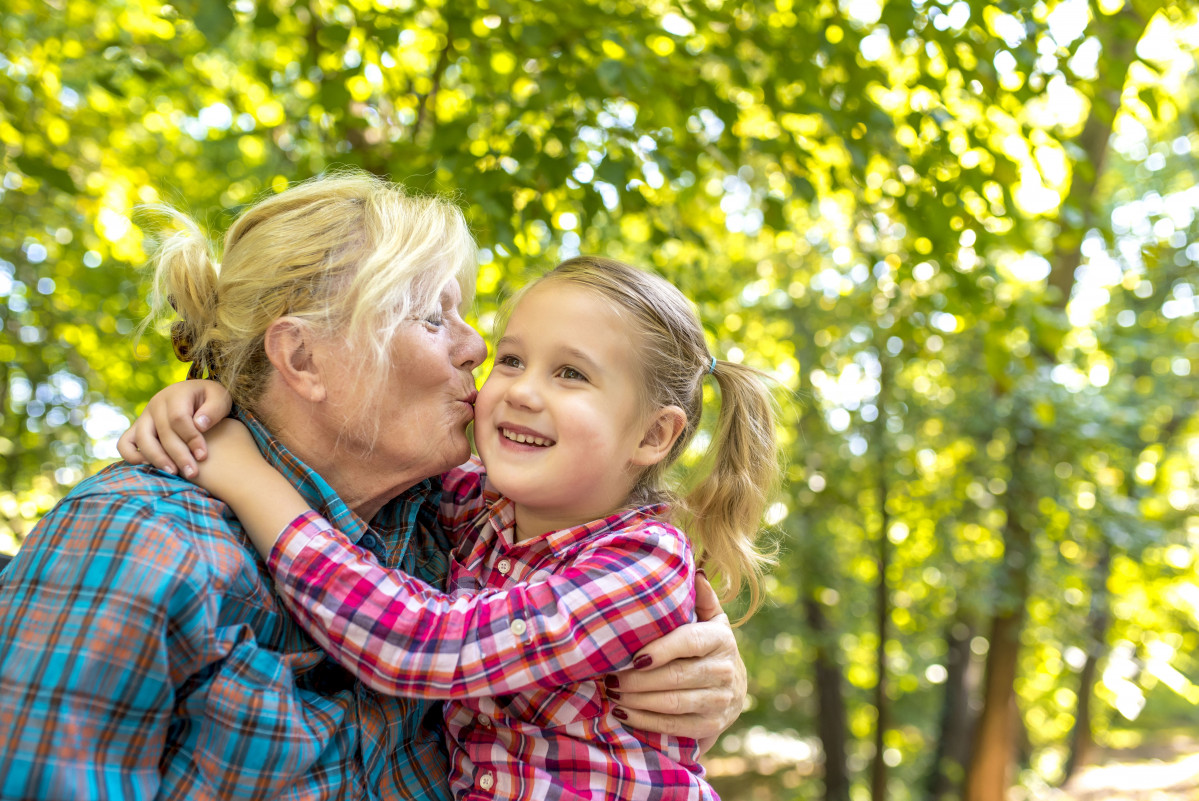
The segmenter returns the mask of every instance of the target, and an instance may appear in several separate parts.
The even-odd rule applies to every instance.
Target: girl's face
[[[648,455],[643,444],[650,418],[639,397],[639,343],[610,304],[592,290],[552,279],[535,286],[520,299],[496,348],[494,367],[477,397],[474,434],[477,449],[496,488],[516,503],[518,536],[523,539],[607,516],[624,504]]]

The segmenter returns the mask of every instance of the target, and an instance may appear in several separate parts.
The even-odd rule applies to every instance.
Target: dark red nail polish
[[[608,698],[612,700],[619,700],[621,697],[621,693],[617,691],[612,690],[608,690],[607,693]]]
[[[609,674],[604,677],[604,683],[607,688],[611,689],[615,689],[619,688],[619,679],[617,676]]]
[[[613,716],[619,720],[628,720],[628,715],[624,710],[620,708],[615,708],[612,712]]]
[[[633,664],[635,669],[644,669],[650,667],[653,662],[652,657],[648,655],[641,655],[636,658]]]

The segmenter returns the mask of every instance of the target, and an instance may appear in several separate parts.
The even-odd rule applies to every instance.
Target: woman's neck
[[[372,463],[368,454],[350,454],[336,448],[331,452],[314,449],[309,453],[295,452],[299,457],[322,477],[347,506],[365,522],[369,522],[385,504],[428,477],[406,475],[392,470],[380,471]]]
[[[386,503],[429,476],[413,475],[395,469],[396,465],[389,465],[387,469],[380,469],[371,458],[371,453],[352,453],[342,444],[329,445],[329,436],[323,435],[318,426],[299,421],[285,414],[274,414],[269,421],[263,421],[274,437],[292,454],[322,478],[351,511],[368,523]]]

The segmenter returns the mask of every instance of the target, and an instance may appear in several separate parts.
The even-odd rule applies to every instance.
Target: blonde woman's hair
[[[189,377],[209,376],[222,382],[238,405],[262,414],[257,405],[273,372],[264,350],[264,334],[274,319],[296,317],[322,337],[340,337],[360,355],[368,399],[381,387],[388,373],[389,347],[396,329],[406,321],[440,311],[440,293],[451,280],[461,285],[464,301],[472,297],[477,248],[460,209],[444,199],[409,195],[402,187],[361,171],[346,171],[313,178],[260,201],[244,210],[227,230],[220,255],[194,221],[165,205],[149,207],[167,217],[176,230],[161,240],[152,258],[153,280],[150,314],[143,326],[174,312],[178,318],[171,329],[177,357],[193,363]]]
[[[608,302],[634,331],[644,403],[650,410],[675,405],[686,413],[686,425],[666,458],[643,471],[628,501],[630,505],[669,502],[675,518],[694,537],[705,570],[712,573],[722,600],[732,600],[746,585],[750,600],[740,625],[762,604],[762,578],[775,557],[759,543],[762,514],[779,475],[779,458],[775,435],[774,403],[761,372],[742,364],[714,359],[706,345],[701,324],[686,297],[678,289],[659,276],[608,258],[585,256],[564,261],[513,298],[498,323],[501,331],[521,295],[533,287],[553,282],[568,283],[589,289]],[[681,497],[666,487],[666,473],[693,439],[702,416],[703,382],[710,373],[719,385],[721,403],[712,439],[704,461],[708,468],[693,488]]]

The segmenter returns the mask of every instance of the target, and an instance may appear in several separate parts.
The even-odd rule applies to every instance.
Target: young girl
[[[381,568],[370,552],[352,543],[317,513],[265,462],[241,424],[227,420],[209,433],[208,455],[195,481],[232,507],[274,574],[282,595],[299,622],[339,662],[380,692],[444,699],[456,798],[711,799],[694,740],[627,730],[614,713],[618,692],[604,689],[601,676],[626,667],[642,646],[694,617],[694,564],[691,544],[675,524],[685,524],[696,535],[707,568],[720,575],[727,598],[749,585],[751,613],[760,602],[760,574],[769,559],[754,545],[768,489],[777,474],[772,405],[760,373],[710,356],[699,323],[683,295],[663,279],[612,260],[584,257],[565,262],[520,293],[501,327],[492,371],[475,400],[474,438],[479,457],[443,476],[442,522],[458,545],[453,554],[447,593],[402,573]],[[664,474],[689,444],[700,420],[704,379],[711,374],[718,383],[722,402],[710,451],[710,470],[683,499],[664,488]]]

